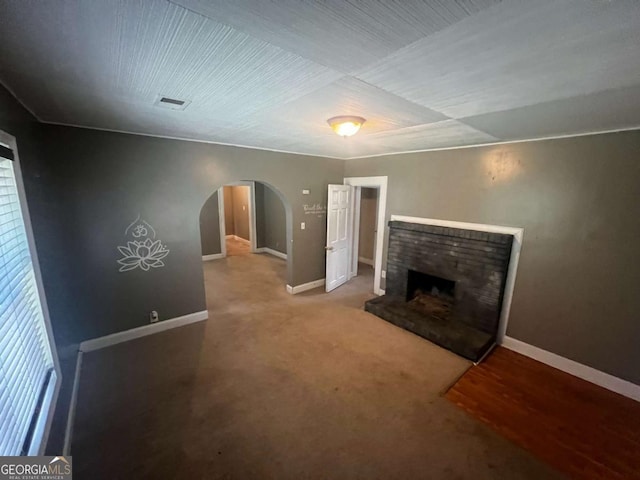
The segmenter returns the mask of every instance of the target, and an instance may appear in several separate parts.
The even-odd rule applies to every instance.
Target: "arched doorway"
[[[200,212],[200,228],[203,266],[205,274],[205,285],[216,270],[223,270],[222,265],[213,266],[217,262],[227,262],[227,267],[236,267],[250,263],[229,263],[233,257],[260,255],[271,257],[274,272],[278,272],[279,279],[284,289],[291,275],[292,253],[292,218],[291,207],[285,196],[276,188],[266,182],[250,180],[227,183],[214,192],[204,203]],[[255,268],[260,264],[254,263]]]

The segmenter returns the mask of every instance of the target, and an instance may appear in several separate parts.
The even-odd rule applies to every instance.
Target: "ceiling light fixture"
[[[327,120],[328,123],[335,132],[339,135],[344,137],[348,137],[353,135],[357,133],[365,121],[365,119],[361,117],[357,116],[337,116],[331,118]]]

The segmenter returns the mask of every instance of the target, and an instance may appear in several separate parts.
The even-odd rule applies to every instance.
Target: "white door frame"
[[[353,215],[353,225],[352,229],[353,233],[350,270],[349,274],[349,278],[357,277],[359,258],[359,236],[361,211],[361,205],[362,187],[356,185],[354,188]]]
[[[358,187],[376,188],[378,192],[376,227],[376,237],[374,257],[374,293],[378,295],[383,295],[384,293],[380,286],[382,270],[383,244],[385,231],[386,205],[388,176],[374,176],[372,177],[345,177],[343,184]],[[357,188],[354,205],[354,218],[359,220],[360,214],[360,188]],[[354,230],[352,252],[357,250],[356,244],[359,236],[358,229],[354,226]],[[352,274],[357,273],[357,257],[352,254]],[[353,262],[355,262],[355,271],[353,268]]]
[[[255,181],[238,181],[225,184],[218,189],[218,197],[219,225],[221,248],[221,253],[222,257],[226,257],[226,232],[225,221],[224,198],[224,187],[241,186],[249,186],[249,225],[250,247],[250,252],[254,254],[257,250],[257,238],[255,204]]]
[[[227,256],[226,245],[226,224],[225,219],[224,196],[224,185],[217,190],[218,198],[219,229],[221,250],[221,254],[220,254],[223,258]]]
[[[356,186],[354,189],[353,236],[353,242],[350,271],[350,279],[358,275],[358,266],[361,260],[359,253],[359,235],[361,212],[361,204],[362,188],[371,188],[369,187],[364,187]],[[374,228],[377,234],[377,221],[379,189],[375,187],[376,193],[376,212]],[[377,238],[374,236],[374,257],[377,244]]]

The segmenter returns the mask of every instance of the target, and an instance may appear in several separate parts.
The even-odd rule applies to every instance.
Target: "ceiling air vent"
[[[156,106],[173,110],[184,110],[191,102],[188,100],[184,100],[176,99],[160,95],[159,95],[154,103],[155,107]]]
[[[184,105],[185,101],[173,99],[165,97],[162,97],[160,100],[161,103],[166,103],[174,105],[180,106]]]

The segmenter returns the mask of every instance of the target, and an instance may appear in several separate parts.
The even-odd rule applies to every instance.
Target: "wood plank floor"
[[[640,403],[614,393],[499,346],[483,363],[470,369],[446,394],[446,398],[512,441],[533,453],[537,457],[575,479],[640,479]]]

